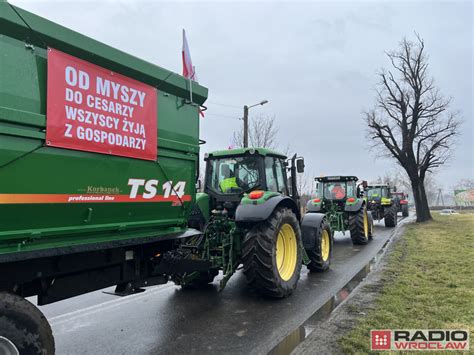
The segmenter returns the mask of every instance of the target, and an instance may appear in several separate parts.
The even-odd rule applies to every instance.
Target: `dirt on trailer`
[[[321,354],[333,354],[344,353],[337,342],[355,327],[360,319],[366,315],[371,310],[375,308],[374,302],[378,297],[386,282],[391,281],[383,277],[388,262],[389,256],[397,244],[404,241],[400,238],[403,234],[405,229],[405,225],[398,228],[387,246],[385,251],[379,261],[374,268],[369,274],[351,293],[349,297],[334,310],[329,318],[325,321],[319,322],[315,327],[311,329],[311,334],[298,346],[293,350],[292,355],[307,355],[316,353]]]

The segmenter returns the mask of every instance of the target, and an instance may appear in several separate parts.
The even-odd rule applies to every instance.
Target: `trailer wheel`
[[[322,272],[328,270],[330,266],[330,262],[333,246],[333,234],[327,221],[323,220],[321,225],[319,234],[316,238],[315,244],[315,248],[311,250],[306,250],[308,256],[311,262],[306,267],[311,271]]]
[[[301,231],[299,223],[294,213],[288,208],[277,208],[267,221],[255,225],[246,235],[243,242],[243,269],[246,276],[248,285],[252,288],[265,295],[276,298],[281,298],[289,296],[296,287],[299,279],[302,263],[302,246]]]
[[[406,204],[402,206],[402,216],[404,217],[408,217],[409,215],[409,208],[407,204]]]
[[[354,245],[364,245],[369,242],[369,238],[370,226],[369,215],[366,208],[362,207],[357,213],[353,213],[349,215],[349,226],[351,239]]]
[[[45,317],[40,310],[24,298],[14,294],[5,292],[0,292],[0,335],[14,345],[20,354],[32,355],[41,354],[55,354],[55,344],[50,325]]]
[[[395,227],[397,223],[397,208],[395,204],[384,209],[384,222],[386,227]]]

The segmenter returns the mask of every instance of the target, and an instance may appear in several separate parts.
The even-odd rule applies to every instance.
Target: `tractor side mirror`
[[[201,191],[202,187],[202,184],[200,179],[199,178],[196,182],[195,187],[196,191]]]
[[[367,189],[368,185],[367,181],[365,180],[362,181],[362,186],[364,190]]]
[[[301,158],[296,161],[297,168],[297,172],[299,173],[303,173],[304,171],[305,166],[304,161],[304,160],[305,159]]]

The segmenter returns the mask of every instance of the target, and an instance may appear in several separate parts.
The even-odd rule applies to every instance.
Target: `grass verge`
[[[370,351],[370,329],[411,329],[418,328],[425,329],[456,328],[469,329],[472,335],[474,328],[474,214],[463,214],[448,216],[441,216],[434,211],[434,220],[426,223],[409,225],[390,255],[388,264],[382,278],[383,289],[375,303],[375,308],[357,323],[356,327],[339,340],[339,345],[345,353],[366,353]]]

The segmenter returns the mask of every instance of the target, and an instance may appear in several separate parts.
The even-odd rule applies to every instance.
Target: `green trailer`
[[[117,284],[116,292],[122,294],[137,291],[143,286],[169,282],[167,276],[157,272],[163,254],[174,248],[178,240],[196,235],[198,231],[187,228],[187,220],[196,195],[196,181],[199,162],[199,111],[207,97],[207,89],[178,75],[101,43],[4,2],[0,2],[0,331],[2,345],[15,347],[21,354],[54,353],[54,342],[49,325],[39,310],[23,298],[37,295],[39,306]],[[79,104],[78,94],[95,109],[80,111],[74,121],[61,104],[61,100]],[[65,82],[76,90],[62,91],[55,86],[56,74],[65,76]],[[121,136],[117,131],[127,117],[137,128]],[[63,142],[56,137],[57,121],[65,120]],[[74,126],[77,148],[68,140],[68,125]],[[138,145],[137,135],[145,136],[146,126],[146,156]],[[53,53],[58,54],[65,73],[52,65]],[[94,80],[97,92],[90,101],[88,91]],[[138,88],[146,88],[150,94],[144,101]],[[132,109],[142,113],[140,117],[131,115]]]

